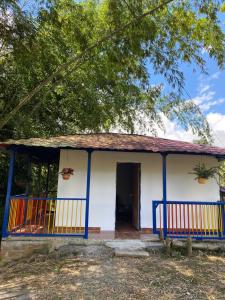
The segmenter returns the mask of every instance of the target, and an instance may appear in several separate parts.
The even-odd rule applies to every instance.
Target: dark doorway
[[[117,166],[116,191],[116,229],[127,228],[131,228],[140,229],[140,164],[136,163],[118,163]]]

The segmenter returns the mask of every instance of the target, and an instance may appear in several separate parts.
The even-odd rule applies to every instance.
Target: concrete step
[[[161,242],[146,242],[145,245],[145,249],[149,251],[154,250],[161,250],[164,246],[165,245]]]
[[[131,250],[129,251],[136,250],[144,250],[146,246],[144,242],[140,240],[112,240],[114,241],[109,241],[105,242],[105,245],[110,248],[118,250]]]
[[[116,257],[134,257],[138,258],[143,257],[148,257],[149,255],[150,254],[146,251],[142,250],[131,250],[127,249],[126,251],[126,249],[120,250],[122,249],[115,249],[114,253]]]

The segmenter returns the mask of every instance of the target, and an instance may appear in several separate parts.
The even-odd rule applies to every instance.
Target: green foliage
[[[211,178],[215,178],[215,176],[217,173],[217,169],[216,167],[206,168],[205,164],[203,163],[199,163],[193,168],[193,172],[188,173],[191,174],[196,175],[195,180],[199,179],[200,178],[210,179]]]
[[[219,169],[218,167],[218,172],[220,180],[220,185],[221,187],[225,187],[225,163],[223,160],[220,164]]]
[[[1,119],[8,115],[13,108],[20,103],[21,99],[41,82],[50,76],[60,66],[66,65],[62,72],[58,72],[56,76],[25,104],[0,132],[1,138],[13,138],[67,134],[84,131],[109,131],[116,128],[129,132],[134,132],[138,129],[148,130],[154,134],[157,126],[163,127],[161,112],[171,120],[176,120],[186,129],[190,128],[202,138],[207,139],[211,136],[208,124],[198,107],[185,99],[183,92],[184,78],[180,68],[181,63],[193,63],[205,71],[205,62],[202,57],[201,51],[204,47],[222,69],[225,61],[224,38],[217,15],[221,8],[222,1],[209,0],[195,1],[175,1],[145,18],[126,27],[127,24],[145,12],[157,6],[162,1],[110,0],[97,1],[93,0],[84,1],[60,0],[37,1],[35,15],[26,10],[26,6],[22,8],[19,1],[3,0],[0,4],[1,13],[0,18],[0,92],[0,111]],[[167,93],[161,85],[155,85],[154,74],[162,75],[168,83]],[[73,63],[69,63],[72,57],[78,57],[80,54],[82,58]],[[108,35],[104,42],[97,42]]]

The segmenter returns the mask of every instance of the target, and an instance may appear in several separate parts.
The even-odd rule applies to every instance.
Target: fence
[[[85,237],[87,230],[85,222],[86,216],[86,198],[32,198],[17,196],[10,197],[10,206],[7,233],[10,235],[43,236],[59,235],[62,236],[81,236]]]
[[[182,238],[191,237],[195,239],[225,239],[225,202],[202,202],[180,201],[166,201],[166,217],[167,223],[164,229],[164,226],[163,201],[153,201],[153,232],[158,234],[163,230],[167,237],[178,238]]]

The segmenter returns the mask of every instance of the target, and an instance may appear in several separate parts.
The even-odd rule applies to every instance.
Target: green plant
[[[191,174],[196,175],[195,180],[199,179],[200,178],[210,179],[211,178],[215,178],[215,175],[218,173],[217,168],[217,167],[206,168],[205,164],[203,163],[199,163],[193,168],[193,172],[188,173]]]
[[[61,172],[59,172],[59,174],[66,175],[73,175],[74,174],[74,170],[71,168],[63,168]]]

